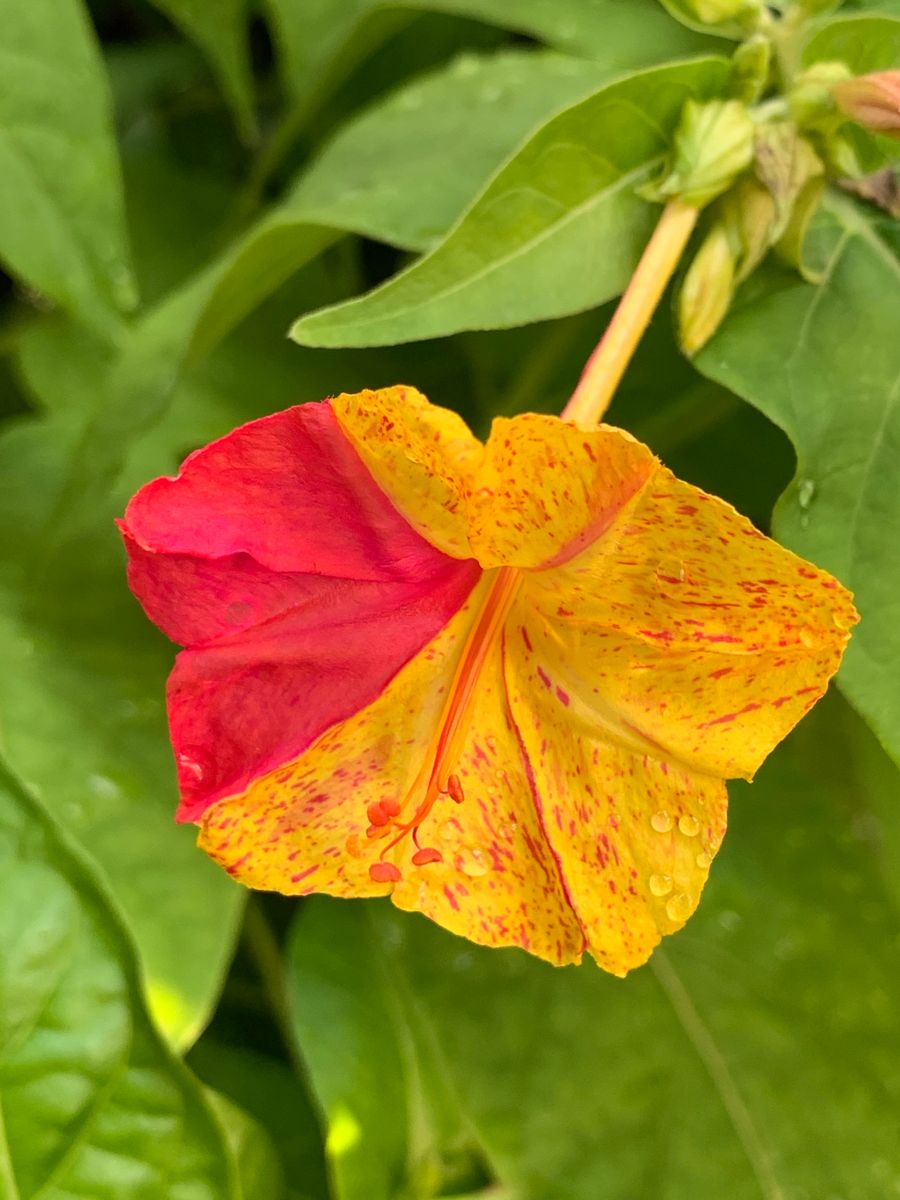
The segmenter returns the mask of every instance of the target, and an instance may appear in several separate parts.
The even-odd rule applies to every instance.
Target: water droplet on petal
[[[648,884],[651,894],[661,899],[672,891],[672,880],[668,875],[654,874],[649,877]]]
[[[697,854],[695,861],[698,868],[705,870],[711,865],[712,859],[711,855],[704,851]]]
[[[484,876],[488,871],[489,867],[483,850],[478,847],[471,847],[461,853],[458,860],[459,869],[470,878],[478,878]]]
[[[653,830],[659,833],[666,833],[672,830],[674,822],[672,817],[666,810],[660,810],[652,815],[650,819],[650,823]]]
[[[694,837],[699,833],[700,827],[700,823],[692,814],[684,813],[679,818],[678,823],[678,827],[681,833],[687,837]]]
[[[680,893],[671,897],[666,904],[666,913],[669,919],[676,922],[680,922],[686,920],[691,914],[693,907],[691,897],[684,893]]]
[[[204,774],[204,770],[202,765],[189,755],[184,753],[179,753],[176,758],[178,768],[181,773],[198,783],[202,781]]]
[[[805,647],[810,648],[814,646],[816,641],[814,634],[809,629],[804,629],[799,632],[799,640]]]
[[[438,838],[442,841],[447,842],[457,839],[458,831],[456,827],[453,823],[448,821],[440,825],[437,831]]]

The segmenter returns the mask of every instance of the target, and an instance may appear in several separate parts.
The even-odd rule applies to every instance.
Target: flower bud
[[[756,103],[764,92],[769,81],[771,70],[772,48],[771,40],[763,34],[757,34],[739,44],[732,57],[732,74],[729,92],[732,97],[746,104]]]
[[[748,277],[759,264],[772,244],[777,222],[776,204],[769,189],[756,179],[748,175],[740,178],[734,186],[719,202],[719,218],[727,234],[735,263],[734,272],[734,286]]]
[[[734,290],[735,262],[727,232],[723,224],[716,222],[709,231],[686,274],[681,289],[678,305],[679,340],[683,351],[689,356],[696,354],[715,332],[728,310]]]
[[[776,121],[761,125],[757,131],[755,143],[755,167],[757,176],[771,194],[775,203],[776,217],[772,233],[773,241],[779,239],[786,229],[799,196],[812,180],[822,176],[824,172],[823,163],[808,140],[802,136],[792,122]]]
[[[873,73],[838,82],[832,86],[831,91],[838,108],[847,117],[871,131],[900,140],[900,70]]]
[[[691,16],[705,25],[718,25],[728,21],[741,20],[763,7],[758,0],[682,0],[681,7]]]
[[[755,125],[744,105],[737,101],[712,101],[702,104],[689,100],[685,104],[675,138],[673,167],[663,182],[647,190],[653,198],[664,199],[674,196],[689,204],[702,207],[727,190],[737,176],[752,163]]]
[[[839,62],[818,62],[797,77],[787,97],[791,115],[800,128],[828,133],[834,131],[845,119],[839,110],[833,90],[835,85],[852,78],[849,68]]]

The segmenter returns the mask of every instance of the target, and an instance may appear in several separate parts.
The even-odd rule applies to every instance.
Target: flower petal
[[[346,437],[329,402],[304,404],[247,424],[189,456],[176,478],[160,478],[144,486],[129,503],[121,526],[146,551],[214,558],[244,553],[274,571],[309,573],[354,580],[389,581],[420,578],[422,557],[432,560],[431,548],[384,494]]]
[[[470,558],[467,521],[467,485],[483,454],[483,447],[456,413],[432,404],[414,388],[400,386],[386,389],[336,397],[331,403],[342,428],[376,481],[415,530],[448,555]]]
[[[511,708],[530,767],[534,797],[546,837],[553,850],[566,892],[585,932],[588,950],[602,968],[620,976],[645,962],[662,936],[680,929],[696,907],[714,855],[724,835],[727,799],[724,782],[630,750],[572,723],[568,698],[551,678],[549,685],[542,668],[540,646],[521,639],[517,647],[511,632],[505,666]]]
[[[194,820],[213,799],[245,788],[253,778],[297,757],[324,729],[370,703],[403,664],[416,654],[461,606],[481,573],[475,562],[449,558],[419,535],[381,491],[348,441],[328,404],[309,404],[251,423],[188,458],[177,478],[155,480],[131,500],[122,523],[131,585],[151,618],[174,639],[190,648],[179,657],[169,687],[170,722],[182,793],[181,820]]]
[[[254,782],[243,794],[220,800],[203,817],[200,844],[237,879],[256,888],[303,894],[314,891],[346,896],[388,894],[391,884],[372,881],[368,869],[378,861],[386,841],[366,838],[367,810],[373,803],[402,801],[430,751],[447,692],[477,610],[488,585],[486,580],[436,638],[398,673],[381,695],[367,708],[328,730],[299,759]],[[420,910],[443,926],[484,945],[518,945],[554,962],[578,961],[584,944],[583,934],[569,904],[533,809],[520,747],[505,704],[499,644],[493,648],[481,678],[469,736],[456,768],[464,797],[461,804],[441,795],[419,829],[420,846],[440,851],[443,860],[416,867],[411,860],[417,847],[404,837],[385,858],[403,876],[391,889],[398,907]],[[410,799],[402,816],[416,803]]]
[[[624,432],[607,426],[583,428],[547,415],[524,414],[511,419],[495,418],[470,501],[470,541],[473,553],[485,568],[503,565],[531,568],[564,562],[599,537],[617,517],[623,507],[653,472],[656,462],[651,452]]]
[[[602,729],[620,745],[723,777],[751,776],[772,749],[826,690],[856,617],[849,595],[833,578],[763,536],[728,505],[675,478],[662,468],[603,537],[562,567],[526,576],[518,615],[529,639],[540,648],[538,667],[570,700],[570,722],[582,729]]]
[[[215,799],[247,789],[253,780],[295,760],[324,730],[370,704],[396,674],[462,606],[479,576],[475,563],[450,563],[443,576],[430,576],[419,589],[366,583],[335,587],[315,600],[243,633],[179,654],[168,687],[169,720],[182,794],[178,820],[195,821]]]

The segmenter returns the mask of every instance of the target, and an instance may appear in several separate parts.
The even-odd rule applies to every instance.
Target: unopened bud
[[[680,6],[689,15],[703,24],[713,26],[732,21],[738,21],[742,23],[761,9],[762,5],[759,0],[681,0]]]
[[[782,236],[789,222],[798,198],[810,181],[823,175],[824,165],[808,140],[802,136],[792,122],[777,121],[761,125],[757,131],[755,145],[755,168],[757,176],[770,192],[775,203],[776,217],[772,236],[775,241]]]
[[[869,130],[900,141],[900,70],[873,73],[838,82],[832,86],[831,91],[838,108],[844,115]]]
[[[806,234],[811,221],[818,208],[824,188],[824,175],[820,174],[809,178],[795,198],[787,223],[781,236],[775,247],[777,254],[786,262],[797,269],[808,282],[821,282],[822,272],[810,263],[805,253]]]
[[[746,279],[760,263],[772,244],[777,222],[776,205],[770,190],[752,176],[747,175],[739,179],[735,185],[719,202],[719,218],[727,233],[734,260],[734,285]]]
[[[718,221],[709,231],[686,274],[681,289],[678,305],[679,340],[683,351],[689,356],[696,354],[715,332],[728,310],[734,290],[735,262],[726,228]]]
[[[675,138],[673,167],[662,182],[647,191],[653,198],[664,199],[676,196],[686,203],[702,207],[727,190],[736,177],[752,163],[755,125],[746,108],[739,101],[712,101],[702,104],[689,100],[685,104]]]
[[[762,34],[757,34],[738,45],[732,57],[732,75],[728,93],[734,98],[746,104],[754,104],[765,92],[770,77],[772,53],[772,44],[770,39]]]
[[[850,70],[841,62],[818,62],[797,77],[788,95],[788,102],[792,118],[801,129],[825,132],[833,132],[845,119],[839,110],[833,90],[836,85],[851,78]]]

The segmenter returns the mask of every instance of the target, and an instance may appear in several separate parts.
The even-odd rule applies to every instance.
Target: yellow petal
[[[727,798],[723,782],[627,748],[574,724],[567,696],[542,665],[542,643],[520,639],[519,647],[510,646],[506,666],[511,710],[530,764],[536,803],[568,896],[584,930],[589,951],[602,968],[620,976],[646,961],[661,937],[680,928],[696,908],[712,860],[724,836]]]
[[[570,720],[586,729],[602,729],[619,745],[677,760],[697,770],[725,777],[751,777],[764,758],[826,690],[856,617],[849,595],[833,578],[763,536],[727,504],[681,482],[661,467],[606,534],[565,566],[526,576],[521,595],[529,610],[525,624],[532,641],[541,641],[541,667],[570,698]]]
[[[499,639],[493,645],[482,672],[467,735],[455,766],[465,799],[459,803],[441,795],[419,828],[419,845],[439,850],[445,860],[417,867],[411,862],[416,847],[407,836],[385,857],[403,876],[394,886],[372,881],[368,868],[379,860],[385,841],[366,838],[368,805],[387,800],[401,801],[431,753],[444,702],[468,634],[491,581],[486,578],[444,630],[398,674],[374,703],[330,729],[299,759],[254,782],[244,794],[219,801],[204,815],[199,844],[238,880],[252,887],[292,894],[322,892],[345,897],[389,894],[400,908],[420,910],[441,925],[476,942],[493,946],[516,945],[555,963],[578,961],[584,945],[583,933],[569,905],[532,803],[522,756],[505,701]],[[416,801],[412,797],[403,815],[408,817]]]
[[[330,402],[340,425],[375,480],[410,524],[426,539],[449,555],[460,558],[472,557],[468,537],[466,497],[471,478],[482,457],[483,447],[456,413],[432,404],[414,388],[399,386],[376,391],[340,395]]]
[[[617,517],[623,505],[640,489],[656,465],[651,452],[624,432],[611,427],[585,428],[548,416],[525,414],[509,419],[495,419],[470,499],[470,540],[475,556],[484,567],[503,565],[530,568],[566,560],[595,540]]]

